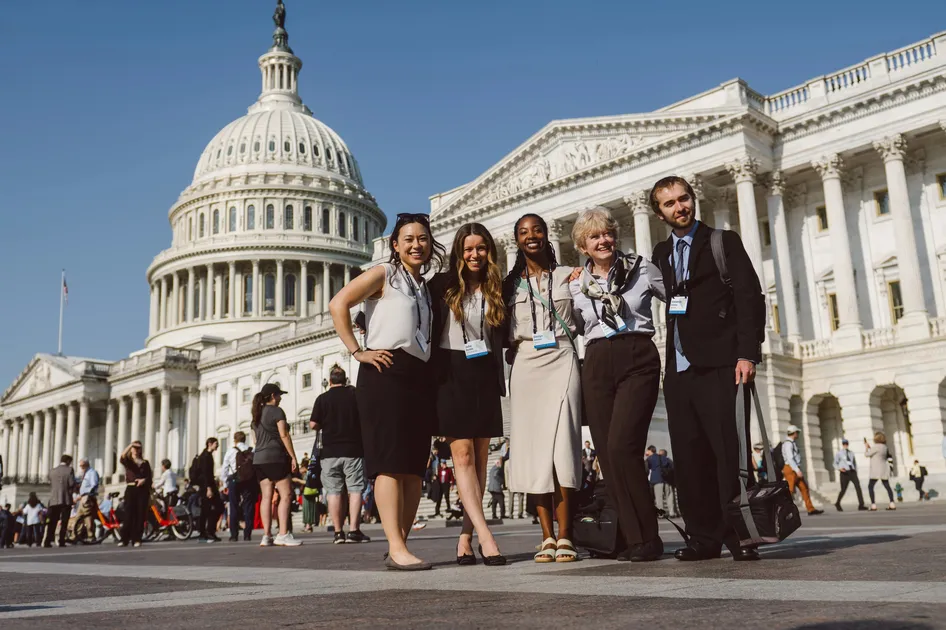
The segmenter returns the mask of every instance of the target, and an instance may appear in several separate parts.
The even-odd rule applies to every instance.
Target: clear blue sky
[[[878,3],[801,0],[792,4],[761,2],[664,2],[524,0],[478,1],[363,0],[358,2],[287,0],[289,43],[304,62],[299,91],[315,115],[339,132],[358,159],[368,187],[389,216],[404,210],[426,211],[428,196],[471,180],[552,119],[650,111],[740,76],[761,93],[772,93],[946,29],[941,1],[912,0],[909,11]],[[36,353],[56,351],[60,268],[66,267],[70,293],[65,322],[65,353],[114,360],[142,347],[148,324],[147,265],[170,241],[167,212],[189,180],[202,149],[222,126],[242,115],[257,95],[260,82],[256,61],[271,43],[273,0],[48,1],[42,2],[4,1],[0,37],[0,390],[5,389]]]

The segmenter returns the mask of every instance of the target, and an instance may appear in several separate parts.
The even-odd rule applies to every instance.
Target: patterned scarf
[[[621,311],[624,302],[623,295],[629,288],[633,282],[636,270],[641,265],[641,257],[635,254],[625,255],[619,250],[615,250],[615,259],[609,272],[606,290],[601,288],[597,281],[585,282],[581,284],[581,292],[590,299],[600,301],[602,305],[600,319],[608,326],[615,330],[619,329],[616,318]],[[593,261],[589,260],[586,264],[586,269],[590,276],[593,268]]]

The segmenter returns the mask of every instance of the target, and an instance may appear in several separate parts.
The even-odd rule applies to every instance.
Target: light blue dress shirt
[[[100,478],[98,474],[94,469],[90,467],[83,476],[79,491],[80,496],[88,494],[95,495],[97,492],[100,482]]]
[[[672,239],[672,247],[670,259],[671,267],[671,272],[675,275],[677,266],[677,243],[682,239],[687,244],[683,253],[683,266],[686,271],[685,279],[689,278],[689,257],[695,232],[700,224],[700,222],[696,221],[690,231],[682,237],[678,237],[675,233],[671,233]],[[677,372],[682,372],[690,367],[690,363],[684,354],[677,349],[675,343],[675,348],[676,366]],[[682,346],[682,339],[680,345]]]

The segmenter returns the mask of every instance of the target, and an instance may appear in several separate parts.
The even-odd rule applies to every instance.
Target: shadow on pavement
[[[833,621],[821,623],[803,625],[794,627],[793,630],[932,630],[933,626],[923,623],[918,623],[914,621],[888,620],[865,620],[867,619],[838,622]]]
[[[872,536],[838,538],[826,537],[813,537],[782,544],[764,552],[764,559],[797,559],[829,554],[836,551],[860,546],[881,544],[904,540],[909,537],[897,535],[870,535]]]

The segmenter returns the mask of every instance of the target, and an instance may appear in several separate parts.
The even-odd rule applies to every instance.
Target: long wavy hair
[[[438,271],[443,268],[446,249],[433,236],[430,226],[428,215],[420,213],[403,213],[397,215],[396,221],[389,238],[389,247],[390,251],[389,262],[397,267],[402,265],[400,256],[395,247],[400,231],[404,226],[415,223],[423,226],[430,240],[430,255],[421,268],[421,274],[425,274],[433,268]]]
[[[487,246],[488,256],[485,271],[481,271],[481,290],[489,307],[486,312],[486,322],[490,327],[497,328],[502,325],[505,317],[505,309],[502,293],[502,276],[497,262],[498,254],[494,240],[488,230],[481,223],[467,223],[459,228],[455,236],[449,259],[447,286],[444,299],[457,321],[463,322],[464,317],[462,301],[468,290],[468,277],[471,272],[467,268],[463,255],[465,240],[468,236],[482,236]]]
[[[251,425],[254,430],[260,423],[263,409],[268,402],[274,398],[271,394],[267,399],[263,396],[262,392],[259,392],[253,396],[251,407]]]
[[[554,249],[548,239],[548,226],[545,220],[537,214],[527,213],[519,218],[514,225],[513,234],[513,242],[517,244],[517,251],[515,263],[503,282],[503,300],[509,309],[512,305],[512,300],[515,295],[517,282],[526,268],[526,258],[524,252],[518,246],[518,229],[522,221],[528,218],[536,219],[542,227],[545,235],[545,245],[544,252],[550,265],[550,272],[554,270],[558,265]]]

